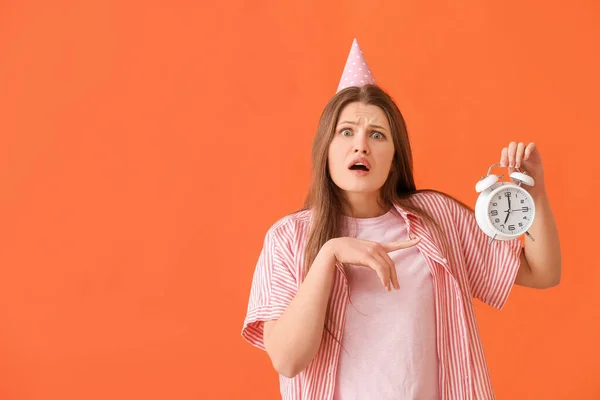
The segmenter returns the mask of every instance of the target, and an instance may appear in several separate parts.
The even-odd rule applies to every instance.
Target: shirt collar
[[[419,218],[419,215],[412,211],[404,208],[399,205],[400,204],[394,203],[394,207],[397,212],[405,219],[408,219],[409,216],[412,216],[416,218]]]

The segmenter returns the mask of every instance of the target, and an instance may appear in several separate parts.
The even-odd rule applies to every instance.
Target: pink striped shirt
[[[520,265],[521,242],[517,240],[488,242],[488,238],[477,225],[473,214],[445,196],[432,192],[413,194],[413,201],[428,212],[442,227],[451,246],[448,254],[443,255],[441,241],[423,222],[418,216],[398,206],[394,206],[407,224],[408,232],[422,238],[418,245],[432,274],[436,315],[436,339],[439,358],[439,392],[442,400],[480,400],[495,399],[489,372],[478,330],[472,300],[476,298],[491,306],[501,309],[506,301]],[[282,218],[268,230],[254,274],[246,317],[242,329],[242,336],[253,345],[264,350],[263,335],[263,321],[279,319],[299,289],[304,273],[303,258],[311,217],[311,212],[307,209]],[[329,303],[331,319],[326,320],[326,327],[336,336],[336,341],[325,330],[319,350],[307,367],[292,379],[280,375],[280,389],[283,400],[333,400],[342,335],[348,300],[348,284],[343,265],[337,263]]]

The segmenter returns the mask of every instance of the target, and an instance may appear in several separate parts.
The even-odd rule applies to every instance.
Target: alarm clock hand
[[[505,211],[507,214],[506,218],[504,222],[506,224],[507,220],[508,221],[511,211],[511,204],[510,197],[507,197],[508,203],[508,210]]]

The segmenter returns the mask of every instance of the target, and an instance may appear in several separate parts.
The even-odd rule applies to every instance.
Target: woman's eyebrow
[[[383,126],[371,124],[370,127],[373,128],[384,130],[387,130]],[[342,124],[345,124],[358,125],[354,122],[350,121],[343,121],[339,123],[338,126]]]
[[[385,132],[386,128],[382,127],[384,126],[374,125],[370,125],[370,127],[382,130],[384,130]]]

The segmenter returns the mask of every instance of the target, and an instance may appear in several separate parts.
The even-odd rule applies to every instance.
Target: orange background
[[[392,94],[405,115],[414,148],[417,186],[441,189],[474,206],[474,184],[512,140],[538,143],[545,165],[547,185],[562,241],[564,275],[560,286],[543,292],[516,286],[502,313],[476,302],[482,336],[498,399],[599,399],[600,271],[595,253],[598,218],[599,73],[600,9],[596,1],[544,2],[411,1],[321,2],[240,1],[56,2],[8,1],[0,4],[0,399],[279,399],[278,379],[266,354],[246,343],[240,336],[254,267],[267,229],[277,219],[301,206],[308,186],[311,144],[320,112],[335,91],[353,38],[357,37],[378,82]]]

